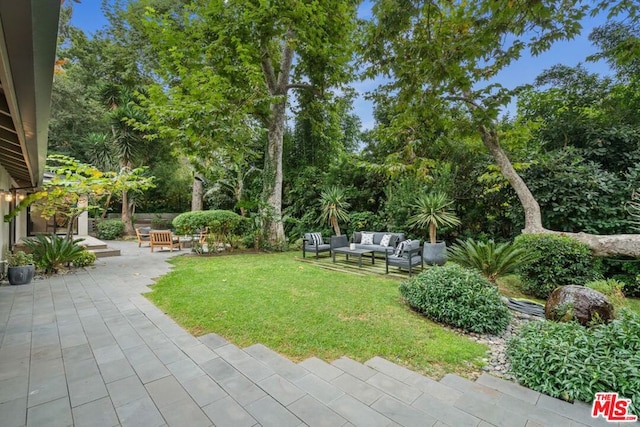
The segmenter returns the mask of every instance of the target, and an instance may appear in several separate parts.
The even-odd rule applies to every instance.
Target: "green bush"
[[[167,219],[162,218],[160,215],[158,215],[151,219],[150,224],[152,229],[157,230],[167,230],[171,228],[172,226],[172,221]]]
[[[75,267],[86,267],[94,264],[97,258],[95,253],[89,251],[84,249],[74,258],[72,262]]]
[[[473,332],[497,334],[505,330],[510,320],[509,310],[503,302],[497,288],[475,270],[466,269],[456,264],[447,264],[441,267],[430,268],[404,282],[400,286],[400,292],[410,306],[433,320]]]
[[[43,269],[46,274],[56,273],[63,265],[71,262],[85,249],[77,244],[84,239],[77,239],[73,241],[68,240],[55,234],[46,235],[40,234],[32,238],[24,240],[25,245],[30,249],[38,268]]]
[[[640,259],[638,259],[627,257],[620,258],[602,258],[603,272],[604,277],[611,278],[624,283],[623,293],[628,297],[640,297]]]
[[[519,272],[522,278],[522,290],[527,294],[539,298],[546,299],[551,292],[559,286],[574,285],[582,286],[586,283],[599,278],[598,268],[589,248],[584,244],[569,237],[549,234],[524,234],[516,237],[516,243],[522,247],[526,248],[530,255],[529,259],[520,267]]]
[[[640,415],[640,376],[637,371],[640,364],[640,316],[624,309],[619,317],[608,324],[597,324],[587,329],[576,322],[566,323],[559,323],[547,321],[531,322],[523,327],[517,336],[507,342],[507,356],[510,362],[510,368],[519,382],[525,386],[537,391],[566,400],[580,400],[588,403],[592,401],[596,392],[617,392],[623,397],[632,399],[634,408],[630,408],[636,415]]]
[[[107,220],[96,223],[97,237],[104,240],[114,240],[120,238],[124,234],[125,226],[124,222],[120,220],[115,219],[113,220]]]
[[[207,227],[209,228],[209,233],[217,236],[242,235],[246,232],[249,225],[249,220],[231,211],[225,210],[210,210],[206,211],[200,211],[186,212],[179,215],[173,220],[173,224],[178,234],[192,234]]]
[[[515,272],[522,264],[526,262],[529,256],[525,249],[513,243],[496,243],[492,240],[485,242],[481,242],[470,239],[463,241],[458,239],[456,244],[448,249],[448,259],[464,267],[477,270],[490,281],[495,283],[496,279]]]

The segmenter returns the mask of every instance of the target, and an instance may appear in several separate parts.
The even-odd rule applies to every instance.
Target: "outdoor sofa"
[[[387,254],[389,252],[393,252],[399,242],[404,241],[405,237],[403,233],[383,232],[378,232],[363,231],[359,232],[355,232],[352,236],[351,243],[355,244],[356,249],[367,249],[372,251],[375,253]]]

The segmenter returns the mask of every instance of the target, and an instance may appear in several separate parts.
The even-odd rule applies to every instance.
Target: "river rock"
[[[608,322],[614,318],[614,310],[613,306],[603,294],[592,289],[581,286],[570,285],[557,288],[551,294],[547,300],[545,307],[545,317],[550,320],[561,321],[570,321],[574,319],[578,320],[580,324],[587,325],[595,318],[599,318],[601,321]]]

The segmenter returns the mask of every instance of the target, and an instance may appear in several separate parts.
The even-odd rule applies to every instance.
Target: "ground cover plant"
[[[471,332],[485,332],[497,334],[505,330],[510,320],[510,314],[508,309],[502,301],[498,289],[476,271],[464,268],[456,264],[450,263],[438,268],[430,268],[404,282],[400,286],[400,292],[410,306],[433,320],[464,329]]]
[[[617,392],[623,397],[633,399],[632,412],[640,415],[640,377],[637,370],[640,365],[640,316],[624,309],[618,318],[608,324],[599,324],[586,328],[575,322],[565,323],[547,322],[532,322],[524,326],[518,336],[508,341],[507,354],[511,365],[511,369],[520,383],[534,390],[556,397],[568,400],[592,401],[596,392]]]
[[[327,270],[299,262],[289,253],[275,254],[249,254],[209,257],[180,257],[171,261],[176,267],[158,282],[146,296],[185,328],[196,335],[216,332],[241,347],[262,343],[297,362],[314,355],[328,362],[345,355],[362,362],[377,355],[435,377],[448,372],[463,373],[478,369],[487,348],[445,329],[412,311],[401,302],[396,281],[380,277],[365,277]]]

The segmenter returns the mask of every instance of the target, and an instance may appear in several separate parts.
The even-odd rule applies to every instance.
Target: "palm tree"
[[[438,227],[447,226],[457,226],[460,222],[452,208],[453,200],[452,202],[444,192],[433,192],[426,195],[421,195],[413,206],[418,212],[408,219],[408,225],[421,230],[428,229],[430,242],[432,244],[436,244],[436,231]]]
[[[324,190],[321,194],[320,200],[322,212],[318,222],[323,222],[326,220],[332,227],[336,235],[340,236],[341,232],[338,221],[348,221],[349,218],[346,210],[351,206],[346,200],[346,196],[343,190],[335,185]]]

